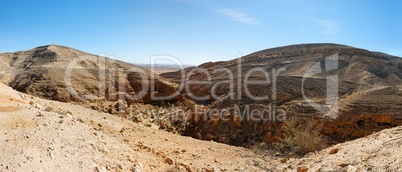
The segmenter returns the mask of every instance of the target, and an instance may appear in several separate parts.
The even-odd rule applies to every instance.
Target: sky
[[[330,0],[326,1],[318,0],[254,0],[250,1],[238,0],[103,0],[92,1],[71,0],[5,0],[0,2],[0,53],[25,50],[44,45],[54,44],[67,46],[94,54],[101,54],[132,63],[150,64],[150,57],[161,57],[166,56],[178,58],[183,64],[196,65],[210,61],[216,61],[229,60],[261,50],[286,45],[306,43],[338,43],[398,56],[402,56],[402,1],[398,0],[381,1],[377,0]]]

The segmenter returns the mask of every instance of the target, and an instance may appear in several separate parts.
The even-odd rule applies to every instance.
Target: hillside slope
[[[259,51],[235,60],[205,63],[195,68],[189,68],[185,70],[187,83],[192,82],[181,92],[194,97],[194,101],[203,104],[212,109],[219,109],[226,108],[233,112],[237,105],[243,112],[249,107],[250,111],[267,108],[279,114],[284,112],[288,119],[296,119],[303,125],[308,121],[316,121],[320,131],[337,142],[364,136],[376,131],[402,124],[402,58],[343,45],[331,44],[302,44],[275,48]],[[231,122],[227,123],[222,121],[211,122],[212,118],[208,118],[202,121],[197,120],[188,129],[187,134],[195,137],[214,140],[237,145],[247,145],[251,141],[262,142],[272,142],[284,136],[280,130],[282,123],[274,118],[267,121],[252,121],[242,120],[241,124],[236,121],[232,113]],[[173,82],[180,83],[182,79],[179,71],[167,73],[161,75],[172,80]],[[247,81],[268,81],[268,83],[258,84],[247,84]],[[337,83],[327,78],[337,76]],[[337,96],[328,96],[328,90],[332,91]],[[196,97],[208,96],[207,99],[200,100]],[[257,101],[254,97],[264,97],[268,97]],[[329,104],[328,100],[338,103]],[[322,109],[315,108],[312,104],[317,106]],[[216,93],[216,97],[209,96]]]
[[[382,131],[361,139],[340,144],[315,153],[311,153],[304,157],[300,158],[277,156],[272,152],[256,149],[249,149],[211,142],[198,140],[147,127],[139,123],[134,123],[129,120],[112,115],[92,110],[76,105],[46,100],[19,93],[0,83],[0,142],[2,155],[0,157],[0,171],[136,171],[166,171],[170,170],[187,171],[294,171],[298,168],[307,168],[314,171],[318,170],[329,171],[351,170],[360,171],[398,171],[402,162],[402,149],[401,145],[402,128],[398,127]],[[338,153],[329,155],[329,151],[335,148],[339,149]]]
[[[176,88],[156,75],[145,69],[131,64],[116,60],[90,54],[67,47],[56,45],[49,45],[35,48],[31,50],[11,53],[0,54],[0,62],[1,68],[0,81],[19,91],[44,98],[54,100],[65,102],[75,101],[90,105],[94,108],[107,112],[117,112],[124,109],[117,109],[113,107],[126,106],[122,103],[115,105],[118,99],[125,101],[129,104],[134,102],[161,103],[160,101],[152,101],[150,95],[153,89],[156,96],[174,95]],[[173,102],[179,100],[181,96],[177,96],[167,100]],[[154,84],[149,84],[154,81]]]
[[[148,126],[155,124],[161,128],[203,140],[211,140],[232,145],[253,147],[262,143],[270,145],[282,141],[286,136],[287,121],[296,121],[296,128],[312,128],[324,135],[323,142],[326,146],[362,137],[384,129],[402,125],[402,63],[401,58],[342,45],[330,44],[305,44],[277,48],[260,51],[235,60],[203,64],[199,66],[186,69],[187,77],[191,83],[181,93],[166,100],[153,100],[150,95],[163,96],[174,94],[180,86],[181,76],[179,72],[161,74],[177,84],[172,83],[161,77],[134,65],[85,53],[71,48],[56,45],[42,46],[28,51],[0,54],[0,81],[19,91],[43,98],[65,102],[74,102],[99,111],[118,115],[137,122],[142,122]],[[183,107],[184,117],[172,110],[175,106],[160,109],[152,106],[147,110],[138,110],[138,103],[161,105],[175,104]],[[328,99],[327,95],[328,85],[336,85],[338,112],[330,105],[326,105]],[[186,99],[193,96],[210,96],[204,100],[193,99],[199,106]],[[327,59],[333,60],[336,54],[336,67],[328,70]],[[269,83],[247,85],[245,81],[261,81],[268,78]],[[328,76],[338,76],[339,83],[328,83]],[[152,114],[145,120],[137,117],[138,113]],[[229,73],[233,74],[233,86],[224,81],[231,77]],[[268,98],[256,101],[252,96],[267,96]],[[311,69],[317,69],[318,73],[307,75]],[[250,116],[254,109],[263,113]],[[315,108],[311,103],[324,107],[320,110]],[[229,112],[228,116],[223,117],[221,112]],[[160,121],[161,116],[171,121]],[[129,99],[139,94],[141,98]],[[231,86],[237,91],[230,92]],[[208,80],[210,75],[211,82],[203,82]],[[218,97],[211,97],[214,93]],[[147,87],[145,92],[140,91]]]

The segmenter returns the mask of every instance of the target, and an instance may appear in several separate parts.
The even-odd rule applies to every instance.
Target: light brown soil
[[[375,133],[367,137],[333,146],[318,152],[311,153],[302,158],[288,158],[265,150],[240,148],[214,142],[198,140],[147,127],[140,123],[135,123],[129,120],[112,115],[98,112],[76,105],[45,100],[19,93],[0,83],[0,98],[2,102],[0,106],[0,171],[127,171],[131,170],[144,171],[244,171],[295,171],[299,167],[305,167],[312,171],[378,171],[400,171],[402,162],[402,126]],[[330,155],[329,151],[335,148],[340,149],[337,153]],[[13,106],[12,110],[7,110],[11,103]]]

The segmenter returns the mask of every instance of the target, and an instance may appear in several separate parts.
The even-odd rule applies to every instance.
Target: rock
[[[118,100],[118,102],[114,104],[114,107],[113,105],[115,112],[124,112],[128,107],[128,106],[127,102],[122,100]]]
[[[48,112],[54,111],[53,110],[54,108],[50,106],[47,106],[44,110]]]
[[[166,172],[178,172],[181,170],[176,167],[175,168],[171,168],[166,170]]]
[[[219,125],[219,120],[218,119],[214,119],[214,118],[209,121],[209,122],[211,126],[215,127]]]
[[[336,154],[339,150],[339,148],[334,148],[330,150],[329,154]]]
[[[45,116],[40,112],[38,112],[37,111],[36,116],[41,117]]]
[[[202,139],[202,134],[201,133],[197,133],[196,138],[200,140]]]
[[[90,105],[90,108],[93,110],[98,110],[100,108],[94,105]]]
[[[230,143],[230,137],[226,136],[219,136],[218,141],[218,142],[228,144]]]
[[[139,162],[137,162],[135,166],[135,169],[132,171],[137,172],[141,172],[142,168],[143,170],[143,165]]]
[[[188,165],[182,163],[178,163],[178,167],[179,166],[185,167],[183,168],[188,172],[193,172],[193,169]]]
[[[339,164],[338,165],[338,166],[342,167],[346,167],[350,164],[348,163],[341,163]]]
[[[119,132],[122,133],[127,130],[126,129],[125,127],[124,127],[122,127]]]
[[[308,172],[308,168],[306,167],[297,167],[297,172]]]
[[[205,172],[215,172],[215,169],[211,167],[208,167],[203,169]]]
[[[107,170],[103,167],[100,167],[96,166],[94,170],[96,172],[104,172]]]
[[[80,118],[78,118],[77,121],[81,122],[82,123],[86,123]]]
[[[241,127],[241,120],[242,120],[240,116],[238,115],[234,115],[233,119],[233,123],[237,126]]]
[[[170,165],[172,165],[174,161],[170,158],[168,156],[166,159],[165,157],[165,162]]]
[[[357,168],[351,165],[349,165],[346,167],[346,171],[349,172],[355,172],[359,171]]]
[[[35,108],[42,110],[43,108],[43,106],[39,104],[37,104],[36,103]]]
[[[272,133],[271,132],[267,132],[266,137],[267,140],[271,140],[272,138]]]
[[[19,94],[21,98],[25,100],[27,97],[25,94]]]
[[[214,140],[215,137],[211,134],[207,134],[206,136],[206,140]]]
[[[111,114],[115,114],[115,110],[112,108],[108,108],[107,112]]]

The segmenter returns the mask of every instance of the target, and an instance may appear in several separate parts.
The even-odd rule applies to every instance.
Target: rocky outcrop
[[[118,100],[126,101],[129,105],[133,103],[140,102],[155,104],[173,103],[182,100],[183,96],[176,94],[176,88],[168,82],[153,74],[149,71],[143,68],[130,64],[124,62],[90,54],[67,47],[55,45],[49,45],[35,48],[31,50],[12,53],[1,54],[0,62],[6,67],[1,77],[1,81],[19,91],[44,98],[54,100],[65,102],[71,102],[71,101],[83,103],[96,109],[103,109],[107,112],[117,112],[121,110],[104,109],[105,106],[112,106]],[[162,97],[172,95],[170,99],[152,99],[152,94],[156,97]],[[99,105],[101,101],[103,105]]]
[[[283,112],[287,118],[297,119],[302,126],[308,121],[315,121],[321,133],[328,137],[328,142],[339,142],[364,136],[376,131],[395,126],[402,125],[402,71],[400,67],[402,62],[401,58],[385,54],[342,45],[330,44],[303,44],[276,48],[260,51],[231,61],[211,63],[206,63],[195,68],[184,70],[190,81],[207,81],[209,76],[211,81],[190,85],[183,93],[191,94],[196,102],[204,104],[206,109],[228,109],[232,109],[236,106],[240,108],[242,113],[247,108],[254,110],[271,108],[271,114]],[[236,120],[235,113],[231,112],[227,121],[215,120],[214,115],[209,115],[203,120],[193,120],[187,128],[186,134],[201,139],[210,140],[237,145],[249,145],[253,142],[265,142],[272,143],[284,137],[282,130],[283,121],[257,121],[244,118],[240,121]],[[338,112],[336,118],[332,118],[333,109],[326,105],[328,85],[337,85]],[[179,84],[182,78],[174,73],[162,74]],[[338,83],[328,84],[327,76],[338,76]],[[251,84],[246,87],[246,81],[268,81],[268,84]],[[329,70],[326,61],[336,59],[336,66]],[[314,65],[319,72],[313,75],[307,75]],[[323,112],[312,106],[310,102],[327,109]],[[223,82],[233,76],[232,85]],[[196,97],[209,96],[208,98],[200,101]],[[253,96],[258,97],[268,96],[264,99],[257,100]],[[211,94],[217,94],[214,98]]]

